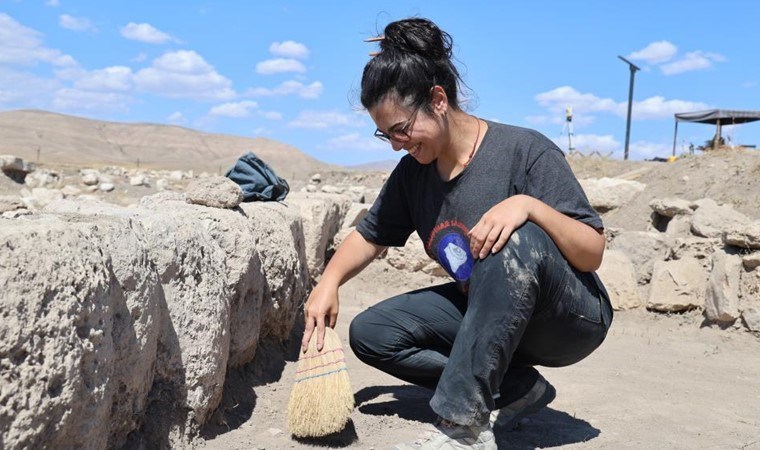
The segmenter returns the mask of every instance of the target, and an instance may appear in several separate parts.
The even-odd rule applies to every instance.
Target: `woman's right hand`
[[[326,325],[334,329],[336,323],[339,309],[338,285],[327,282],[323,280],[312,291],[305,305],[304,311],[305,321],[305,328],[302,343],[302,352],[306,351],[310,340],[316,329],[317,335],[317,350],[321,351],[324,345],[325,329]]]

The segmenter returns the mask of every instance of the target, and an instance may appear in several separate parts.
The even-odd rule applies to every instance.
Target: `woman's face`
[[[445,141],[442,126],[439,118],[425,111],[424,106],[418,109],[402,106],[395,98],[387,98],[368,111],[380,133],[390,137],[390,143],[394,151],[405,150],[421,164],[428,164],[437,159]]]

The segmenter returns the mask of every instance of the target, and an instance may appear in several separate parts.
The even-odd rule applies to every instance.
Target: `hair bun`
[[[452,54],[452,39],[448,34],[440,29],[432,22],[426,19],[418,18],[412,18],[393,22],[387,25],[384,31],[384,39],[380,42],[380,46],[383,51],[417,54],[423,57],[436,60],[449,59]]]

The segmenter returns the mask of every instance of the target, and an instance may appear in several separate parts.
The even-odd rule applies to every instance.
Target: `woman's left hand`
[[[526,195],[514,195],[499,203],[486,212],[468,234],[470,241],[470,246],[473,257],[483,259],[490,253],[495,253],[502,249],[507,242],[513,231],[525,223],[528,219],[534,198]]]

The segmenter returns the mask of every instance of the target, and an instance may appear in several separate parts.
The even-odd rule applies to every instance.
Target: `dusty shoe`
[[[537,412],[553,401],[556,396],[556,390],[543,376],[539,375],[538,379],[530,390],[524,396],[505,406],[500,409],[492,411],[490,417],[490,423],[493,428],[502,427],[512,430],[518,425],[520,420],[526,416]]]
[[[462,450],[466,449],[473,450],[497,450],[497,445],[490,424],[479,426],[471,426],[459,425],[443,420],[436,427],[437,431],[431,434],[427,439],[419,440],[409,444],[401,444],[392,448],[396,450]]]

